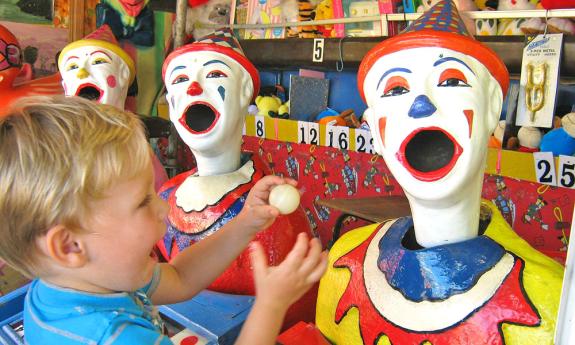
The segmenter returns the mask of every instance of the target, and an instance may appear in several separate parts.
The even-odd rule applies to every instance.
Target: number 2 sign
[[[553,155],[551,152],[535,152],[533,153],[536,176],[539,183],[544,184],[555,186],[557,185],[557,180],[555,171],[555,167]]]

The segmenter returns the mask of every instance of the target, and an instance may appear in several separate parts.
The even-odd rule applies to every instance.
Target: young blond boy
[[[135,115],[75,97],[37,97],[23,100],[15,105],[10,115],[0,121],[0,258],[34,279],[26,298],[24,313],[25,336],[28,344],[172,344],[162,332],[162,322],[152,305],[174,303],[188,299],[207,287],[250,242],[256,233],[268,227],[278,215],[278,210],[267,202],[270,189],[279,184],[297,182],[276,176],[265,177],[251,189],[241,213],[218,232],[184,251],[169,263],[158,263],[153,254],[154,244],[164,235],[167,204],[155,194],[149,148],[142,125]],[[279,266],[269,268],[261,246],[255,242],[250,244],[257,296],[252,309],[235,344],[274,344],[287,308],[320,278],[326,267],[326,257],[317,238],[310,240],[301,233],[291,252]]]

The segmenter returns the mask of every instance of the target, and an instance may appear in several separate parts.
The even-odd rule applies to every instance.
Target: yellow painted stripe
[[[499,150],[489,148],[487,160],[486,173],[510,177],[537,183],[534,165],[533,154],[507,150]],[[298,142],[298,121],[290,120],[276,119],[268,117],[264,117],[265,125],[265,138],[268,139],[296,143]],[[246,118],[246,134],[249,136],[256,136],[255,131],[255,116],[248,115]],[[350,150],[355,151],[355,129],[351,128],[349,132],[349,144]],[[320,124],[320,145],[325,147],[326,141],[326,126]],[[555,163],[557,167],[558,159],[555,157]],[[498,167],[498,159],[499,161],[499,170]]]

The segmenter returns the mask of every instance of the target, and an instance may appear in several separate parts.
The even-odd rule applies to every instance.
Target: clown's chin
[[[191,104],[185,111],[180,120],[188,129],[194,132],[199,133],[205,132],[212,128],[215,124],[219,116],[217,112],[211,107],[205,104]]]
[[[78,89],[76,96],[77,96],[93,101],[99,101],[102,96],[102,91],[97,88],[93,86],[83,86]]]
[[[442,178],[452,169],[462,152],[461,146],[447,133],[440,129],[435,128],[431,129],[424,129],[413,133],[402,143],[400,151],[397,155],[401,162],[414,177],[423,181],[434,181]]]

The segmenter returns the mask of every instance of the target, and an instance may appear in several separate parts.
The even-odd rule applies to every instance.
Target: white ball
[[[296,188],[289,184],[282,184],[274,187],[271,191],[269,197],[269,204],[277,208],[281,214],[289,214],[296,210],[300,202],[300,196],[299,192]]]

